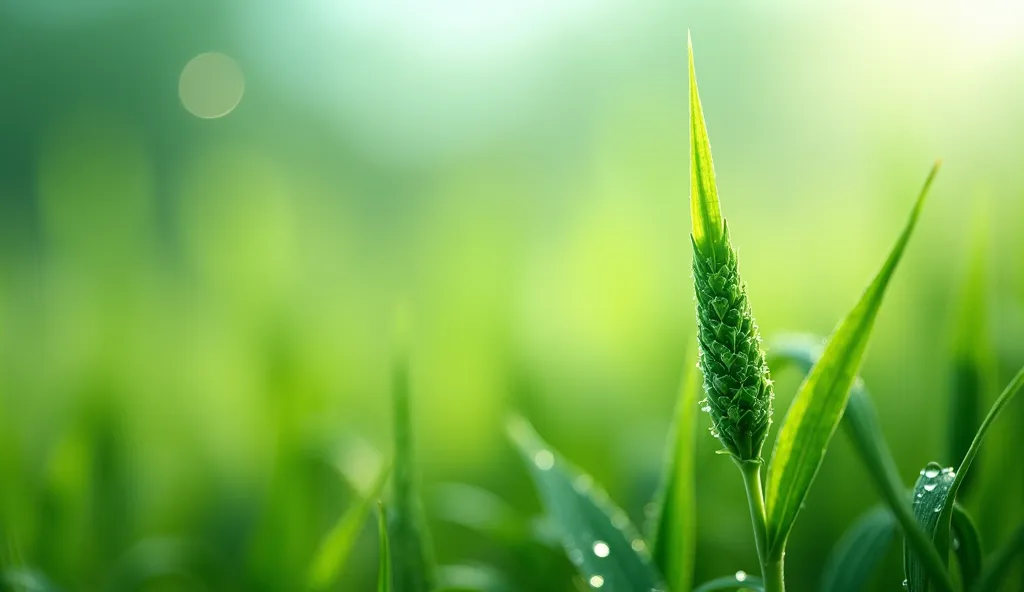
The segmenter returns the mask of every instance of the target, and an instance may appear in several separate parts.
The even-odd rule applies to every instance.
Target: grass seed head
[[[700,361],[706,395],[703,408],[712,416],[714,434],[720,439],[730,453],[741,461],[758,460],[771,422],[773,389],[759,334],[744,286],[739,276],[736,253],[730,244],[727,224],[720,241],[709,244],[707,249],[700,249],[694,239],[693,273],[697,304],[697,320]]]

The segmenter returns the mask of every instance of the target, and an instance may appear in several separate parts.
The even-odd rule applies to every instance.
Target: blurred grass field
[[[792,331],[826,334],[857,297],[888,250],[933,159],[945,161],[920,227],[886,299],[863,372],[908,485],[928,460],[942,461],[952,363],[964,339],[991,364],[989,403],[1024,358],[1024,108],[1024,10],[1008,2],[705,3],[671,1],[418,3],[402,1],[260,3],[11,0],[0,4],[0,567],[32,566],[65,590],[139,589],[132,578],[167,561],[186,565],[146,590],[298,590],[316,545],[354,495],[333,465],[345,463],[357,441],[386,453],[390,445],[388,387],[394,309],[405,302],[413,318],[412,373],[417,450],[440,562],[493,564],[522,589],[571,590],[570,565],[539,547],[512,545],[443,519],[449,483],[468,483],[492,491],[525,517],[539,510],[533,491],[501,429],[509,410],[524,412],[555,447],[589,470],[638,521],[655,484],[679,375],[694,329],[689,247],[685,31],[692,30],[720,189],[758,322],[766,338]],[[842,435],[832,446],[788,549],[787,578],[794,590],[813,589],[831,544],[877,497]],[[700,437],[698,456],[699,533],[698,580],[757,565],[740,482],[711,437]],[[1024,406],[1015,405],[994,431],[967,501],[992,547],[1024,516]],[[233,57],[246,79],[240,103],[223,118],[200,119],[183,106],[179,79],[188,61],[211,50]],[[370,524],[337,589],[370,590],[376,577],[376,548]],[[778,375],[776,409],[785,410],[799,377]],[[903,577],[894,551],[877,589]],[[981,274],[968,272],[973,252],[980,252]]]

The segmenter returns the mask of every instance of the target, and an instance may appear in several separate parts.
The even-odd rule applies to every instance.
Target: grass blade
[[[764,588],[761,579],[753,576],[748,576],[742,571],[732,576],[725,576],[705,583],[697,587],[693,592],[722,592],[745,591],[763,592]]]
[[[579,572],[592,587],[621,592],[647,592],[666,590],[666,586],[647,550],[647,546],[624,512],[610,503],[605,493],[594,486],[592,478],[570,465],[542,440],[529,423],[521,418],[514,418],[508,425],[508,434],[526,462],[547,513],[558,526],[566,553]]]
[[[403,359],[395,364],[393,381],[394,431],[395,446],[393,491],[394,495],[388,525],[392,567],[393,587],[398,592],[430,592],[434,589],[435,577],[429,533],[426,527],[422,502],[418,494],[413,457],[408,370],[407,362]]]
[[[991,426],[1024,385],[1024,368],[1021,368],[997,399],[981,424],[964,458],[956,472],[947,497],[941,510],[938,524],[934,531],[933,539],[937,549],[948,549],[950,541],[950,528],[954,502],[959,489]]]
[[[878,274],[855,306],[832,334],[820,358],[802,383],[788,412],[776,441],[768,471],[766,497],[768,520],[768,540],[771,557],[780,557],[796,517],[823,459],[826,448],[840,421],[852,385],[863,358],[873,325],[889,282],[900,260],[916,224],[930,186],[938,170],[937,162],[925,183],[903,231]]]
[[[680,386],[673,425],[668,442],[665,467],[654,508],[650,541],[652,555],[658,568],[665,576],[672,592],[689,592],[692,588],[696,533],[695,472],[694,458],[697,425],[699,378],[695,359],[689,355]]]
[[[879,564],[885,556],[894,538],[896,524],[891,513],[885,507],[877,507],[865,513],[854,523],[835,546],[826,563],[823,573],[821,588],[822,592],[860,592],[865,590]]]
[[[983,549],[979,532],[974,521],[966,510],[957,502],[953,511],[951,524],[954,535],[953,549],[957,557],[960,570],[962,586],[963,590],[970,590],[976,582],[982,570],[983,556]]]
[[[973,592],[995,592],[1000,589],[1000,584],[1010,571],[1017,556],[1024,556],[1024,525],[1020,525],[1014,533],[1009,542],[992,555],[987,562],[987,566],[979,578]]]
[[[379,560],[378,579],[378,592],[392,592],[392,575],[390,551],[390,547],[387,529],[387,519],[386,510],[383,502],[378,501],[378,513]]]
[[[323,538],[315,554],[307,576],[307,589],[318,591],[331,588],[345,563],[375,499],[381,495],[391,470],[385,466],[380,472],[370,489],[365,495],[361,494],[352,506],[340,517],[338,521]]]
[[[947,499],[954,493],[955,476],[952,468],[944,468],[936,463],[929,463],[921,472],[913,490],[914,501],[913,506],[916,519],[926,533],[934,533],[938,530],[942,511]],[[905,545],[904,558],[904,567],[906,578],[906,585],[909,592],[927,592],[929,588],[929,576],[916,556]],[[948,547],[938,547],[943,555],[948,556]]]
[[[690,140],[691,164],[691,215],[693,240],[699,248],[704,249],[709,245],[721,242],[724,234],[724,222],[721,214],[710,145],[696,81],[692,44],[688,34],[689,79]]]
[[[895,517],[904,535],[905,543],[918,558],[934,582],[945,592],[952,592],[953,586],[944,561],[932,542],[932,537],[924,532],[917,521],[891,452],[881,429],[872,400],[862,380],[858,377],[851,388],[842,424],[858,455],[865,466],[869,477]],[[820,340],[806,336],[782,340],[771,350],[770,363],[780,369],[783,363],[795,363],[804,373],[809,372],[820,356],[823,346]]]

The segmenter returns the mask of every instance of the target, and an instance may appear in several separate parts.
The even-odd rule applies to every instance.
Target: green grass
[[[40,472],[48,487],[11,479],[7,486],[19,493],[3,506],[0,591],[192,589],[328,591],[374,579],[378,592],[601,590],[643,592],[785,591],[793,567],[817,577],[821,592],[901,589],[901,581],[879,571],[900,546],[908,592],[995,592],[1009,585],[1024,552],[1024,525],[1011,524],[1010,537],[986,541],[975,515],[989,501],[977,471],[971,472],[984,442],[1024,386],[1022,368],[983,414],[998,374],[983,268],[990,252],[976,246],[962,292],[953,349],[946,361],[951,388],[914,413],[948,409],[946,425],[911,443],[942,463],[900,467],[887,440],[876,404],[905,396],[891,381],[871,393],[861,373],[892,288],[903,279],[897,273],[919,224],[929,224],[924,207],[939,167],[932,168],[885,260],[827,337],[778,339],[765,348],[753,312],[761,286],[747,287],[740,274],[747,253],[780,228],[765,224],[764,234],[732,235],[719,192],[691,46],[689,50],[690,221],[676,220],[679,231],[690,228],[693,284],[676,297],[681,309],[696,299],[696,332],[663,358],[682,370],[673,398],[662,458],[629,458],[635,477],[606,488],[597,476],[615,477],[614,470],[596,463],[587,469],[569,459],[585,445],[607,460],[651,433],[619,416],[597,426],[591,413],[598,397],[549,408],[518,392],[500,452],[519,461],[481,468],[493,490],[466,483],[439,484],[423,480],[417,418],[450,413],[450,441],[475,428],[457,408],[431,409],[419,398],[407,348],[397,348],[390,383],[390,461],[374,472],[372,483],[339,509],[334,472],[307,468],[299,451],[315,447],[299,437],[298,401],[274,401],[283,427],[271,436],[276,473],[270,497],[239,518],[220,506],[209,511],[214,550],[159,536],[129,543],[129,529],[119,519],[127,507],[125,462],[117,441],[120,417],[104,405],[82,430],[82,445],[61,448],[49,458],[1,457],[5,474]],[[843,472],[843,479],[868,482],[876,495],[849,525],[838,508],[815,509],[822,533],[839,522],[846,534],[796,554],[789,546],[814,500],[815,488],[840,429],[859,465]],[[301,355],[275,349],[267,356],[274,380],[295,382]],[[802,378],[784,415],[775,413],[776,383],[794,368]],[[530,479],[541,516],[519,507]],[[476,450],[451,448],[433,455],[473,458]],[[376,506],[376,549],[368,545],[370,516]],[[753,552],[747,554],[734,535],[739,521]],[[147,516],[152,533],[175,517]],[[226,581],[238,564],[253,572],[236,581]],[[48,565],[65,579],[57,583],[35,566]],[[714,463],[725,463],[732,482],[718,479]],[[322,507],[305,495],[331,491]],[[810,291],[791,295],[812,304],[818,294]],[[713,573],[700,562],[713,554],[718,562]],[[436,546],[434,541],[464,541],[460,547]],[[576,424],[573,440],[558,428]],[[821,235],[821,249],[829,250],[830,236]],[[644,530],[634,512],[643,505]],[[797,255],[779,266],[800,266]],[[907,378],[927,384],[933,375]],[[461,377],[443,377],[445,389]],[[835,264],[836,278],[850,273]],[[433,354],[417,350],[419,363]],[[803,287],[830,281],[815,277]],[[468,347],[459,360],[474,358]],[[21,538],[34,542],[25,552]]]

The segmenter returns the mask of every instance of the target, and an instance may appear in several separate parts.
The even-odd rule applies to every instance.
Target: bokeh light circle
[[[182,71],[179,81],[179,97],[184,107],[195,116],[204,119],[213,119],[225,116],[232,112],[242,100],[245,84],[244,75],[238,63],[231,57],[219,52],[202,53],[189,61]]]

